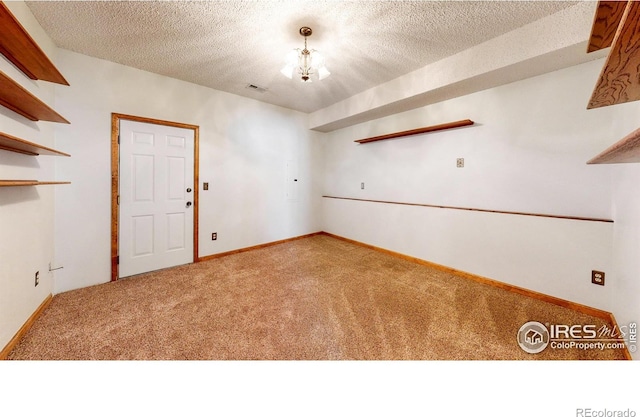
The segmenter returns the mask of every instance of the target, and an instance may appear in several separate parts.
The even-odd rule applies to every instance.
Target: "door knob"
[[[188,201],[186,204],[186,206],[187,208],[191,206],[192,204],[192,202]]]
[[[191,188],[187,188],[186,191],[188,193],[189,193],[193,190]]]

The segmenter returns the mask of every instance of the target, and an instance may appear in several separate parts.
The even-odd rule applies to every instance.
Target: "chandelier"
[[[300,76],[302,82],[310,82],[314,79],[322,80],[330,75],[330,73],[325,66],[324,59],[320,53],[315,50],[307,48],[307,39],[312,33],[312,29],[308,27],[303,27],[298,31],[304,38],[304,49],[296,48],[289,53],[286,58],[286,65],[280,72],[291,80],[295,74]]]

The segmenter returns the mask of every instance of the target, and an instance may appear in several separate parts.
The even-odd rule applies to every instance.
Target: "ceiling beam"
[[[599,1],[593,23],[589,40],[589,45],[587,51],[589,53],[602,49],[610,47],[614,38],[627,4],[625,1]]]

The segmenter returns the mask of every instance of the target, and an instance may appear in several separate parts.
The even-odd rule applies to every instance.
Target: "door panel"
[[[120,167],[119,278],[150,271],[193,262],[193,246],[194,218],[193,214],[194,164],[194,130],[161,125],[120,120]]]
[[[183,137],[171,136],[167,136],[168,146],[170,146],[180,148],[185,148],[186,144],[185,143],[185,138]]]
[[[185,213],[171,213],[167,215],[168,232],[167,235],[168,242],[167,243],[167,250],[177,250],[184,249],[185,245],[186,225]]]
[[[133,246],[132,256],[135,257],[145,256],[153,254],[154,232],[154,216],[133,216],[132,219],[133,232],[132,230]]]
[[[133,189],[133,202],[154,201],[154,155],[132,155]]]

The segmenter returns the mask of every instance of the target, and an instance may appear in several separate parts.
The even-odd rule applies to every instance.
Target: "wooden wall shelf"
[[[588,109],[601,107],[640,100],[640,1],[627,1],[624,12],[617,25],[611,48],[588,105]],[[619,4],[614,8],[602,8],[603,3],[611,3],[600,1],[592,33],[606,31],[602,28],[594,28],[599,22],[605,25],[615,26],[617,22],[616,14],[619,13]],[[605,10],[612,14],[607,18],[597,14]]]
[[[602,49],[607,48],[611,46],[621,20],[627,5],[625,1],[614,0],[610,1],[599,1],[593,23],[587,53],[590,53]]]
[[[0,52],[5,56],[18,68],[30,78],[36,80],[43,80],[65,85],[69,85],[65,79],[34,40],[12,14],[4,3],[0,2],[0,26],[2,29],[0,32]]]
[[[468,119],[437,125],[431,126],[384,135],[362,139],[354,141],[355,142],[361,144],[377,141],[392,139],[432,132],[449,129],[472,125],[475,123]]]
[[[39,145],[4,133],[0,131],[0,150],[4,150],[34,156],[42,155],[63,156],[69,157],[70,155],[66,153],[50,148]]]
[[[635,163],[640,162],[640,129],[637,129],[586,163],[589,164],[604,164],[627,163]]]
[[[69,122],[40,100],[2,72],[0,72],[0,104],[21,115],[32,121],[48,121],[68,124]]]
[[[70,184],[70,182],[47,181],[25,180],[0,180],[0,187],[4,187],[27,186],[50,185],[55,185]]]

